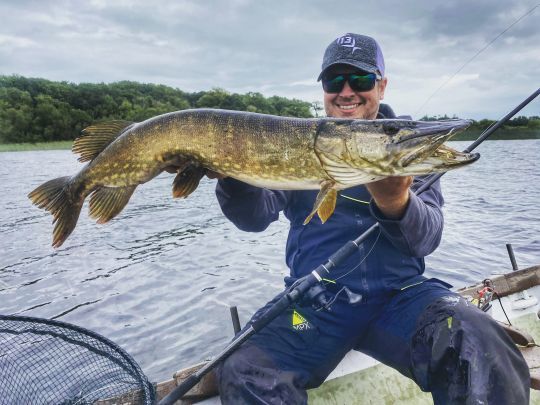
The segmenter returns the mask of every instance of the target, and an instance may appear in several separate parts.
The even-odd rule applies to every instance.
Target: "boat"
[[[497,275],[474,285],[457,290],[458,293],[481,306],[497,320],[507,331],[521,351],[529,366],[531,377],[531,404],[540,404],[540,347],[535,342],[540,342],[540,265]],[[320,387],[308,391],[308,402],[313,405],[348,404],[433,404],[432,398],[429,393],[422,392],[414,382],[393,369],[360,352],[350,351]],[[211,371],[176,404],[186,404],[217,405],[221,404],[218,396],[216,378]],[[174,373],[171,379],[156,384],[157,400],[162,399],[187,378],[206,364],[204,362]],[[110,400],[99,401],[99,405],[108,405],[131,402],[118,397]]]

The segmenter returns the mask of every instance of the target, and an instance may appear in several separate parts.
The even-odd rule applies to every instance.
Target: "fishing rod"
[[[209,372],[232,353],[253,335],[262,329],[283,312],[292,304],[301,301],[307,292],[311,299],[318,306],[325,308],[329,306],[323,289],[319,283],[336,267],[359,249],[361,243],[379,227],[378,222],[369,228],[356,239],[348,242],[328,258],[327,262],[318,266],[309,274],[299,279],[284,291],[282,295],[272,307],[257,320],[250,324],[234,338],[228,346],[212,360],[207,363],[197,371],[192,374],[170,393],[160,401],[158,405],[172,405],[190,390],[194,386]],[[506,122],[520,111],[540,94],[540,88],[493,125],[489,127],[470,145],[462,152],[469,153],[477,147]],[[415,191],[416,196],[423,193],[436,181],[446,173],[444,172],[429,176],[424,184]]]
[[[540,87],[526,99],[510,112],[494,124],[486,129],[473,143],[463,150],[463,153],[468,153],[474,150],[494,132],[532,101],[540,94]],[[418,195],[427,190],[432,184],[443,176],[446,172],[435,174],[429,176],[425,183],[416,190],[414,194]],[[357,248],[361,243],[379,227],[379,223],[375,223],[356,239],[347,243],[354,243]]]

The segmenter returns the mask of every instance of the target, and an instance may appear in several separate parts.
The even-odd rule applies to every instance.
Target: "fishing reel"
[[[349,304],[355,306],[360,304],[362,300],[362,295],[352,292],[348,287],[344,286],[336,293],[334,294],[328,291],[324,285],[319,283],[311,287],[305,294],[301,303],[307,305],[311,305],[314,309],[318,311],[322,310],[331,311],[332,304],[337,300],[339,296],[345,293]]]
[[[480,309],[485,312],[489,311],[493,305],[491,303],[494,296],[496,294],[493,286],[493,282],[489,279],[485,279],[482,283],[484,288],[476,291],[478,296],[472,299],[472,303],[476,305]]]

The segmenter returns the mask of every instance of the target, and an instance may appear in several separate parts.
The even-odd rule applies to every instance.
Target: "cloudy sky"
[[[314,0],[283,1],[249,0],[182,0],[168,1],[128,0],[52,1],[0,0],[0,74],[11,74],[74,82],[108,82],[127,80],[164,84],[188,91],[197,91],[220,87],[232,92],[260,92],[267,96],[278,95],[310,101],[322,101],[320,85],[316,82],[324,49],[335,38],[346,32],[356,32],[373,36],[380,42],[385,56],[389,83],[386,100],[396,112],[414,116],[446,114],[467,118],[500,118],[540,86],[540,5],[469,64],[425,104],[426,100],[466,62],[523,14],[540,4],[538,0],[411,0],[384,0],[374,1],[344,0],[337,2]],[[522,114],[540,116],[540,101],[536,100]]]

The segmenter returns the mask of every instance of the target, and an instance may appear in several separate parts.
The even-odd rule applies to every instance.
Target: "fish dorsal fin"
[[[316,198],[314,206],[312,211],[304,221],[304,225],[308,224],[311,220],[315,213],[317,213],[322,223],[325,223],[328,218],[333,214],[335,208],[337,196],[337,191],[334,187],[336,182],[328,180],[321,183],[321,188]]]
[[[178,173],[173,182],[173,197],[178,198],[182,197],[185,198],[189,195],[198,187],[200,180],[204,175],[205,169],[201,167],[193,165],[189,165]]]
[[[133,124],[131,121],[115,120],[92,125],[86,128],[81,132],[81,136],[76,139],[73,144],[72,149],[73,152],[80,155],[78,160],[81,162],[85,162],[93,160],[98,155],[111,143]]]
[[[96,219],[98,223],[102,224],[107,222],[119,214],[128,202],[136,187],[137,186],[129,186],[125,187],[117,187],[119,188],[104,187],[100,188],[93,192],[90,198],[90,217]]]

